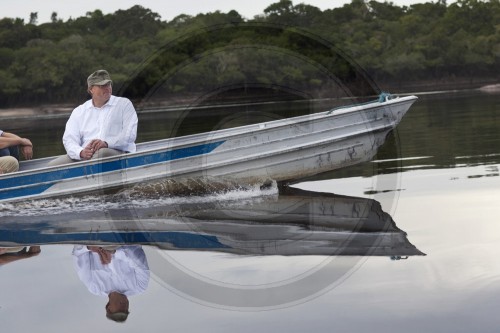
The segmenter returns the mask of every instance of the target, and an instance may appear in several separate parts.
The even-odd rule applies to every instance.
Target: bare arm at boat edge
[[[33,155],[33,145],[30,140],[26,138],[22,138],[12,133],[6,132],[2,132],[0,136],[0,149],[15,146],[20,146],[21,150],[25,159],[30,160]]]
[[[30,246],[28,250],[26,250],[26,247],[22,250],[16,253],[8,254],[7,254],[2,251],[5,248],[0,248],[0,266],[3,265],[22,259],[31,258],[31,257],[39,255],[41,252],[40,246]]]
[[[4,132],[3,132],[0,137],[0,149],[18,145],[25,146],[33,146],[30,140],[26,138],[22,138],[12,133]]]

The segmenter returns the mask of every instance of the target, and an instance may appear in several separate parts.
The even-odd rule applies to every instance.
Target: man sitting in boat
[[[26,138],[22,138],[12,133],[5,132],[0,129],[0,174],[14,172],[18,171],[19,167],[19,149],[23,154],[24,158],[28,160],[32,158],[33,154],[32,144],[30,140]]]
[[[66,124],[63,141],[67,154],[59,157],[49,163],[49,166],[65,164],[77,161],[112,156],[130,152],[135,152],[136,148],[135,142],[136,138],[138,118],[134,107],[130,100],[112,95],[112,81],[109,74],[106,70],[97,70],[87,78],[88,91],[92,98],[83,104],[74,109]]]

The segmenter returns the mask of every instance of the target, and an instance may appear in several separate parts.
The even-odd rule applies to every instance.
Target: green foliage
[[[165,94],[184,93],[213,86],[241,82],[288,84],[295,86],[322,86],[323,79],[313,76],[314,67],[296,65],[269,58],[269,49],[295,51],[330,69],[334,66],[340,77],[349,77],[351,69],[342,62],[321,51],[312,38],[300,38],[293,29],[301,29],[318,40],[326,39],[355,61],[377,81],[404,83],[416,80],[445,80],[451,77],[482,78],[499,76],[500,70],[500,0],[459,0],[449,4],[444,0],[399,7],[390,2],[367,0],[354,0],[342,7],[323,10],[303,3],[295,4],[289,0],[280,0],[264,9],[262,15],[246,21],[236,10],[225,13],[219,11],[191,16],[182,14],[170,21],[163,21],[157,13],[138,5],[106,15],[96,10],[76,19],[60,20],[55,12],[51,14],[51,22],[37,25],[38,13],[31,13],[30,22],[26,23],[22,19],[4,18],[0,20],[0,107],[27,104],[62,102],[77,103],[86,97],[85,80],[89,73],[100,68],[108,69],[112,74],[117,92],[123,85],[124,91],[139,97],[147,88],[164,79],[166,69],[175,69],[181,74],[167,83],[163,89]],[[261,34],[255,29],[235,29],[244,23],[277,25],[286,28]],[[148,75],[134,81],[137,86],[127,86],[138,70],[145,67]],[[221,25],[220,34],[202,32]],[[259,51],[249,46],[260,43],[266,47]],[[257,75],[250,68],[263,68]],[[215,77],[214,82],[207,82],[206,77]],[[185,62],[190,62],[192,66],[182,67]],[[160,60],[154,57],[159,53],[163,54]],[[213,54],[205,54],[210,49]]]

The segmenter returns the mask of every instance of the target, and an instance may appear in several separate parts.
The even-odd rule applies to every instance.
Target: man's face
[[[90,88],[90,93],[91,91],[92,98],[100,102],[106,102],[111,97],[112,91],[112,86],[111,82],[104,85],[95,85]]]
[[[128,312],[129,307],[129,303],[128,298],[124,295],[115,293],[114,292],[110,298],[109,297],[109,301],[106,305],[106,311],[110,313],[123,312]]]

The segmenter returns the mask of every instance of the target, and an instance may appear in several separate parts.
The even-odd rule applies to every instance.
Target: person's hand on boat
[[[21,146],[21,151],[23,155],[26,160],[31,160],[33,156],[33,147],[31,146]]]
[[[26,160],[31,160],[33,156],[33,151],[32,146],[21,146],[21,151],[23,155]]]
[[[33,146],[32,142],[28,139],[26,138],[22,138],[21,141],[20,145],[20,149],[23,155],[26,160],[31,160],[33,156]]]
[[[40,246],[30,246],[27,252],[30,256],[36,256],[40,254],[41,253],[41,249]]]

